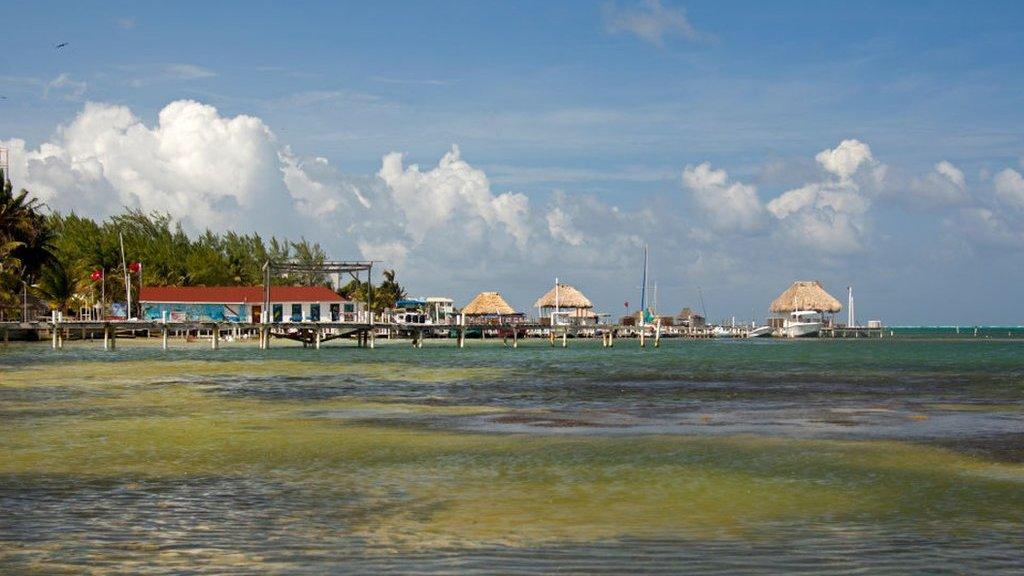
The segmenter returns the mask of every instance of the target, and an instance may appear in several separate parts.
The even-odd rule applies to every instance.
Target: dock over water
[[[614,324],[572,325],[552,325],[542,322],[473,322],[445,324],[430,323],[422,324],[399,323],[368,315],[357,321],[324,322],[294,321],[259,323],[244,322],[123,320],[0,322],[0,339],[6,343],[11,339],[11,334],[35,333],[38,339],[50,339],[53,349],[61,349],[66,340],[102,340],[105,349],[115,349],[118,338],[161,338],[163,349],[169,349],[172,339],[209,338],[211,349],[217,349],[224,340],[257,339],[260,349],[269,349],[274,339],[292,340],[316,348],[327,342],[342,339],[355,341],[357,347],[374,348],[377,339],[409,339],[414,347],[421,348],[425,339],[452,339],[460,349],[467,338],[500,339],[507,345],[516,347],[522,338],[547,339],[551,345],[567,346],[570,338],[601,338],[603,347],[613,347],[616,339],[638,340],[640,346],[659,346],[662,338],[704,339],[723,338],[710,327],[688,328],[651,324],[642,326]],[[881,338],[887,334],[884,328],[846,327],[823,327],[818,338]],[[743,327],[730,328],[726,338],[746,338],[749,330]]]

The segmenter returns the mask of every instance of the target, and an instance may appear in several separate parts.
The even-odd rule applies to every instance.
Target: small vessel
[[[723,326],[714,326],[712,329],[712,336],[716,338],[726,338],[731,337],[735,334],[728,328]]]
[[[822,327],[822,323],[819,312],[806,310],[798,310],[790,313],[784,322],[783,329],[783,334],[787,337],[792,338],[817,336]]]
[[[772,326],[764,325],[759,327],[753,328],[747,333],[747,338],[753,338],[770,337],[772,334],[773,330]]]

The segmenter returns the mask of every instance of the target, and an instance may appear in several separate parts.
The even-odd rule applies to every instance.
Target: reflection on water
[[[1024,356],[1016,341],[886,341],[876,342],[668,342],[658,350],[575,341],[568,350],[530,343],[515,350],[478,342],[464,350],[431,341],[423,350],[388,344],[375,350],[227,347],[218,352],[187,346],[169,352],[127,344],[114,353],[74,344],[58,355],[40,345],[0,348],[0,571],[81,573],[85,566],[124,572],[278,573],[367,572],[830,572],[1019,572],[1024,564],[1020,535],[1024,529]]]

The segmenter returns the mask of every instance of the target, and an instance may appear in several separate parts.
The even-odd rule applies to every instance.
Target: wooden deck
[[[500,339],[508,346],[516,348],[521,338],[546,338],[552,346],[568,346],[569,339],[584,338],[601,338],[603,347],[613,347],[616,339],[634,339],[643,347],[649,342],[657,348],[662,338],[702,339],[715,337],[710,328],[693,329],[650,325],[643,327],[605,324],[577,326],[552,326],[538,322],[442,324],[414,324],[376,321],[348,322],[291,322],[257,323],[239,322],[115,320],[97,321],[59,321],[0,322],[0,340],[7,342],[11,332],[33,331],[49,339],[54,349],[62,349],[65,340],[102,340],[105,349],[115,349],[119,337],[161,337],[163,349],[168,349],[173,338],[209,338],[211,349],[218,349],[225,337],[236,339],[257,339],[261,349],[270,348],[273,339],[287,339],[317,348],[329,341],[341,339],[354,340],[358,347],[374,348],[377,338],[408,338],[414,347],[421,348],[426,338],[451,338],[462,349],[468,336],[477,336],[484,339]],[[882,338],[885,332],[884,328],[859,328],[829,327],[822,330],[820,338]],[[731,330],[730,338],[746,338],[746,329],[737,327]]]

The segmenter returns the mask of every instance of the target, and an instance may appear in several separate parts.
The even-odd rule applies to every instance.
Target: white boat
[[[723,326],[714,326],[712,329],[712,336],[716,338],[725,338],[732,337],[733,333],[730,329]]]
[[[773,329],[771,326],[766,325],[751,329],[747,334],[747,338],[753,338],[768,337],[772,335]]]
[[[822,325],[820,314],[815,311],[792,311],[784,321],[783,334],[788,338],[809,337],[816,336],[821,331]]]

